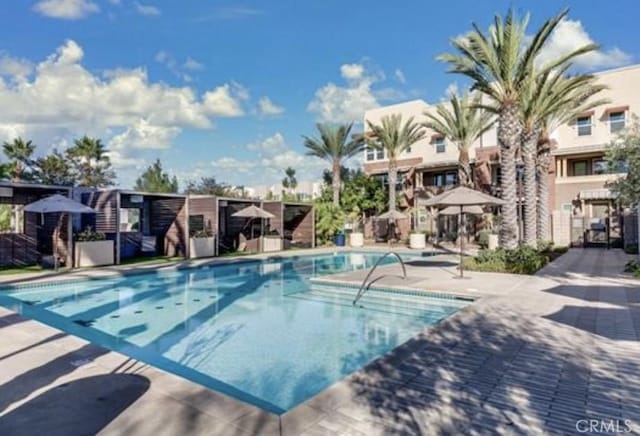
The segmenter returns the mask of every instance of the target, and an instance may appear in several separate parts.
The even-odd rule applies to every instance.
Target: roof
[[[69,191],[73,188],[68,186],[54,185],[50,185],[34,183],[5,181],[0,181],[0,186],[6,187],[21,188],[49,189],[54,190],[65,190]]]
[[[76,188],[80,193],[85,194],[95,192],[119,192],[120,194],[131,195],[137,195],[153,197],[182,198],[186,199],[187,195],[183,194],[173,193],[158,193],[139,191],[125,189],[115,188]]]
[[[556,156],[573,155],[571,154],[598,152],[605,151],[607,146],[606,144],[591,144],[593,145],[576,146],[559,148],[552,151],[552,155]]]

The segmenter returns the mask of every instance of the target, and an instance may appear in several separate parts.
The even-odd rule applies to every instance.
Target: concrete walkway
[[[533,277],[469,272],[471,279],[457,280],[454,259],[442,255],[412,263],[408,268],[409,280],[398,280],[399,266],[381,267],[377,284],[445,291],[481,297],[478,301],[354,374],[280,417],[272,415],[164,372],[100,348],[0,308],[0,434],[171,434],[305,434],[309,435],[436,434],[575,434],[593,419],[605,429],[626,429],[627,424],[640,433],[640,283],[621,272],[627,257],[620,250],[572,250]],[[339,276],[339,280],[360,283],[363,271]]]

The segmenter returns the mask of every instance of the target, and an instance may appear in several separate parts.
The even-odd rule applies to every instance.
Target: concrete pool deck
[[[408,280],[398,279],[399,265],[381,266],[376,284],[453,292],[480,298],[476,302],[280,417],[230,398],[193,383],[0,308],[0,434],[38,433],[55,434],[341,434],[469,434],[576,433],[580,420],[597,419],[615,423],[623,431],[627,424],[640,433],[640,282],[621,272],[627,257],[621,250],[573,249],[532,277],[471,272],[468,279],[456,279],[455,257],[437,256],[408,263]],[[359,285],[367,271],[357,271],[331,277]]]

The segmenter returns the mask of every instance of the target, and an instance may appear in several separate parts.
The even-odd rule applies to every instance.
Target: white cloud
[[[372,88],[373,84],[381,79],[380,75],[376,77],[366,73],[365,69],[359,64],[345,64],[340,67],[341,74],[347,81],[347,86],[340,86],[330,82],[315,92],[315,98],[307,105],[307,110],[316,114],[320,122],[350,122],[362,120],[365,111],[380,106]]]
[[[254,152],[254,154],[248,154],[246,159],[240,159],[236,157],[222,157],[211,162],[212,167],[216,169],[216,177],[234,184],[247,184],[247,173],[251,176],[250,184],[271,184],[279,182],[282,178],[287,167],[292,167],[297,170],[298,175],[307,178],[317,178],[326,167],[326,163],[318,158],[308,156],[293,149],[287,144],[282,134],[278,132],[273,135],[262,140],[245,145],[244,149]]]
[[[269,98],[265,96],[259,99],[258,104],[258,114],[267,116],[272,115],[279,115],[285,112],[285,107],[279,106],[272,102]]]
[[[158,150],[159,149],[168,149],[171,145],[173,140],[181,131],[180,127],[170,126],[172,127],[152,125],[145,119],[140,119],[127,128],[124,132],[115,136],[110,140],[109,145],[111,149],[125,149],[129,148]]]
[[[138,157],[132,157],[125,154],[119,150],[115,150],[111,149],[107,153],[109,157],[114,168],[119,169],[129,169],[127,168],[142,169],[146,164],[146,160],[142,158]]]
[[[0,53],[0,76],[7,76],[14,79],[19,80],[25,79],[33,70],[33,66],[31,62],[25,59],[20,59],[12,57],[4,53]]]
[[[345,64],[340,67],[341,76],[348,80],[358,80],[362,79],[365,71],[364,65],[360,64],[352,63],[354,64]]]
[[[286,150],[287,146],[284,138],[281,133],[278,132],[271,136],[261,141],[253,143],[247,144],[246,148],[250,151],[258,151],[262,153],[271,155],[280,153]]]
[[[249,99],[248,90],[233,81],[231,84],[225,84],[218,87],[211,91],[206,92],[203,97],[203,104],[204,110],[207,114],[228,117],[235,117],[245,115],[240,102]]]
[[[32,9],[39,14],[54,18],[67,19],[72,20],[84,18],[90,14],[99,12],[100,10],[97,4],[89,0],[42,0],[35,4]]]
[[[579,20],[573,20],[565,19],[558,24],[558,26],[551,36],[549,41],[540,54],[538,61],[542,64],[585,45],[593,43],[594,41],[584,28],[582,24]],[[620,66],[631,62],[631,56],[616,47],[605,50],[598,50],[583,55],[577,58],[573,61],[576,66],[589,70],[600,68],[607,68]]]
[[[190,57],[187,57],[187,58],[183,64],[183,68],[193,71],[198,71],[204,69],[204,65],[201,63]]]
[[[394,72],[394,77],[395,75],[396,80],[402,84],[405,84],[406,82],[406,78],[404,73],[401,69],[397,68]]]
[[[160,9],[155,6],[151,5],[142,4],[138,2],[134,2],[134,5],[138,13],[145,16],[157,16],[161,15],[161,13]]]

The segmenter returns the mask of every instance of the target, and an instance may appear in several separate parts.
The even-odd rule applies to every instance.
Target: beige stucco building
[[[549,236],[560,244],[581,243],[583,236],[594,243],[603,237],[603,225],[614,237],[619,236],[619,210],[607,187],[607,182],[620,176],[623,169],[612,173],[605,164],[604,157],[607,145],[616,138],[617,133],[630,123],[633,115],[640,114],[640,64],[596,73],[600,82],[609,87],[596,97],[608,99],[609,103],[600,106],[555,129],[552,135],[555,145],[553,152],[554,161],[550,170],[550,208],[553,218],[553,234]],[[426,138],[415,144],[401,156],[398,163],[400,175],[399,191],[406,207],[413,207],[418,211],[420,224],[429,222],[429,212],[420,206],[421,200],[457,184],[457,170],[458,151],[455,145],[433,131],[427,130]],[[479,138],[473,145],[470,151],[476,187],[499,196],[499,153],[495,126]],[[435,111],[435,105],[419,99],[374,109],[365,113],[365,130],[368,122],[377,123],[386,115],[401,114],[404,121],[412,116],[417,123],[427,121],[425,113]],[[388,162],[383,153],[366,149],[364,160],[365,173],[385,176]]]

